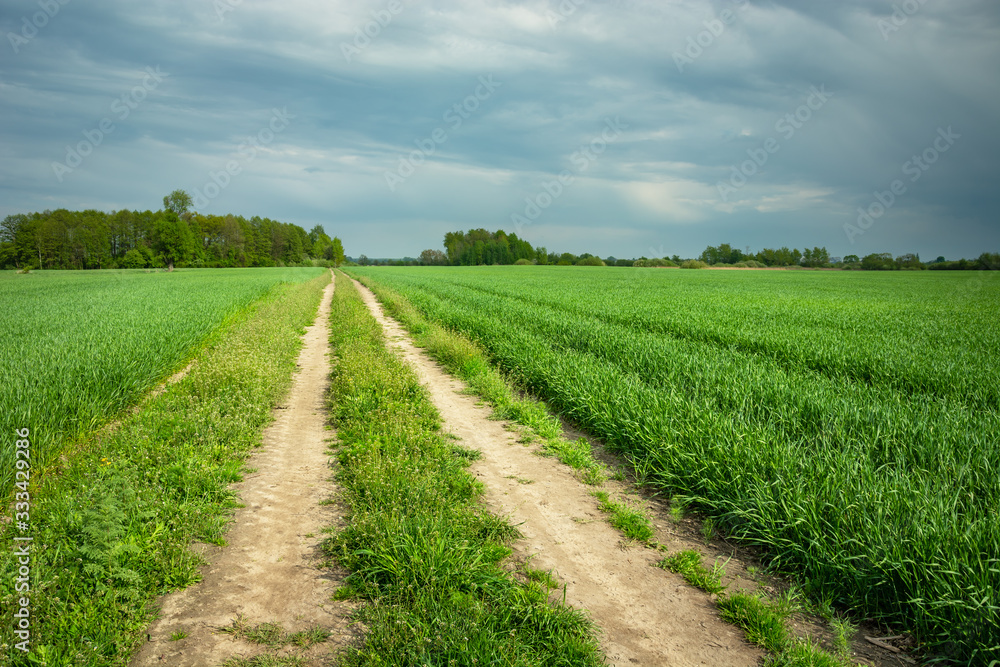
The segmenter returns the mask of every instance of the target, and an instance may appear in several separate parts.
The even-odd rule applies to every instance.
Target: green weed
[[[595,491],[591,494],[599,500],[599,508],[610,515],[610,524],[620,530],[628,538],[643,542],[647,542],[653,538],[654,532],[647,512],[627,502],[620,502],[612,500],[606,491]]]
[[[701,556],[698,552],[691,550],[686,550],[666,557],[657,564],[660,567],[682,575],[685,580],[692,585],[711,594],[721,593],[727,587],[722,584],[722,577],[724,573],[724,565],[716,562],[710,571],[701,564]]]

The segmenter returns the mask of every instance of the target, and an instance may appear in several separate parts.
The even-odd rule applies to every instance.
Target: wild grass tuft
[[[591,494],[598,499],[600,509],[610,515],[610,524],[619,530],[630,539],[646,542],[652,539],[654,534],[648,513],[642,509],[626,501],[620,502],[611,499],[607,491],[595,491]]]
[[[666,557],[656,564],[660,567],[682,575],[688,583],[711,594],[718,594],[727,588],[722,583],[722,577],[724,573],[724,565],[716,562],[710,571],[701,564],[701,555],[693,550],[686,550]]]

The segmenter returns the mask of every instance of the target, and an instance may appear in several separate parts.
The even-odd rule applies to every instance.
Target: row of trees
[[[294,265],[323,260],[339,266],[345,260],[341,240],[329,237],[320,225],[308,232],[296,225],[259,217],[201,215],[189,212],[190,197],[180,190],[164,198],[164,208],[159,211],[119,211],[107,213],[93,210],[75,212],[62,209],[37,213],[9,215],[0,224],[0,266],[7,268],[66,269],[151,268],[181,266],[232,267]]]
[[[444,238],[444,251],[433,249],[424,250],[413,264],[451,266],[531,264],[548,265],[604,265],[600,258],[588,253],[577,255],[570,253],[549,253],[545,247],[534,248],[528,241],[521,239],[514,233],[509,234],[502,230],[493,232],[480,228],[466,231],[448,232]],[[610,258],[613,264],[615,258]]]
[[[502,230],[491,232],[481,228],[462,232],[449,232],[445,234],[444,241],[445,253],[434,250],[421,252],[421,260],[428,263],[470,266],[471,265],[509,265],[523,259],[540,263],[547,263],[547,254],[544,248],[535,249],[529,242],[519,239],[515,233],[508,234]]]
[[[889,253],[874,253],[861,257],[850,255],[844,257],[842,264],[844,268],[852,268],[866,270],[1000,270],[1000,253],[984,253],[974,260],[962,259],[955,261],[947,261],[942,255],[932,262],[922,263],[918,254],[909,253],[894,257]]]
[[[716,247],[708,246],[698,259],[710,265],[723,264],[732,265],[740,263],[753,261],[769,267],[796,266],[819,267],[828,266],[831,261],[829,253],[825,247],[806,248],[802,251],[782,247],[778,249],[766,248],[756,253],[751,253],[748,248],[746,252],[725,243]]]

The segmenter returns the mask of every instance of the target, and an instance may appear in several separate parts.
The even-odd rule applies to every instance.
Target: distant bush
[[[735,265],[723,262],[717,262],[711,265],[711,266],[715,268],[726,268],[734,266]]]
[[[147,264],[146,259],[138,249],[132,248],[125,254],[121,264],[122,267],[128,269],[144,268]]]
[[[754,260],[745,260],[747,261],[742,261],[735,264],[732,266],[739,268],[766,268],[766,265],[758,261]]]
[[[676,266],[675,263],[668,259],[655,258],[649,259],[645,258],[641,258],[634,261],[633,266],[638,267],[661,267]]]
[[[710,266],[701,260],[687,260],[680,264],[680,268],[685,269],[702,269],[707,268]]]
[[[576,266],[605,266],[605,262],[598,257],[590,256],[579,260],[576,264]]]
[[[532,263],[529,259],[521,258],[514,262],[514,265],[520,266],[527,265],[532,265]]]

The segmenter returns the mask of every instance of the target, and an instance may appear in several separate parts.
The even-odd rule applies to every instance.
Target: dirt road
[[[605,521],[588,487],[579,482],[565,466],[552,459],[542,458],[517,442],[501,422],[488,420],[489,408],[479,406],[475,397],[459,394],[465,385],[447,374],[423,352],[415,348],[406,332],[393,320],[385,316],[371,291],[355,282],[369,308],[383,326],[391,345],[415,368],[422,383],[427,386],[449,432],[461,437],[465,445],[483,453],[471,469],[487,487],[486,500],[492,511],[509,516],[525,537],[515,547],[534,569],[552,569],[560,583],[568,584],[566,602],[587,611],[603,631],[602,644],[611,665],[687,666],[691,665],[748,666],[757,664],[762,653],[745,642],[740,631],[721,621],[707,595],[685,584],[679,576],[651,566],[663,555],[642,547],[622,548],[622,536]]]
[[[305,655],[312,664],[323,664],[322,659],[347,635],[346,604],[329,601],[337,583],[330,571],[317,568],[322,528],[337,522],[332,507],[318,504],[332,493],[331,471],[328,465],[324,403],[329,374],[329,317],[333,283],[326,288],[316,320],[306,331],[293,384],[285,404],[276,411],[276,419],[264,432],[263,447],[247,463],[256,470],[235,486],[245,507],[238,510],[226,537],[227,547],[207,547],[203,553],[208,562],[201,583],[161,598],[162,616],[149,629],[150,640],[131,663],[136,667],[167,665],[174,667],[212,667],[238,655],[249,657],[265,652],[266,648],[235,639],[221,630],[241,614],[250,626],[268,622],[279,622],[287,633],[319,626],[334,631],[331,639],[313,647]],[[171,639],[180,633],[187,633],[183,639]]]

